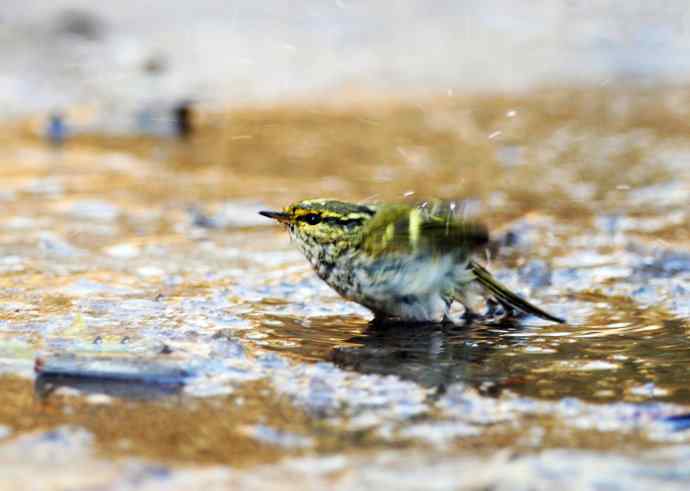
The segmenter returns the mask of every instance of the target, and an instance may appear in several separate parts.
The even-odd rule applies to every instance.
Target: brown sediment
[[[161,461],[185,463],[220,463],[236,466],[244,466],[272,462],[287,455],[298,455],[305,450],[293,450],[262,442],[251,436],[249,429],[255,425],[264,425],[276,430],[308,436],[318,435],[315,451],[333,449],[340,446],[327,424],[311,419],[293,406],[283,397],[276,396],[269,385],[259,382],[246,384],[229,396],[198,399],[174,395],[162,400],[151,402],[121,400],[114,398],[105,403],[89,402],[88,396],[57,392],[44,399],[34,392],[31,382],[23,378],[4,376],[0,378],[0,391],[3,395],[3,403],[0,409],[0,424],[10,427],[18,434],[36,430],[48,430],[60,425],[77,425],[91,432],[95,438],[96,450],[106,455],[115,457],[136,456]]]

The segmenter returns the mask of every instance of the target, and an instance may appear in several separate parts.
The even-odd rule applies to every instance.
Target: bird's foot
[[[513,308],[511,306],[491,298],[487,299],[487,309],[484,315],[485,323],[493,325],[512,324],[521,317],[521,313]]]
[[[465,306],[465,310],[462,315],[461,318],[465,325],[469,325],[474,323],[483,321],[485,317],[469,308]]]
[[[477,323],[492,325],[509,324],[513,321],[519,318],[519,312],[491,298],[487,300],[487,308],[485,312],[481,314],[476,312],[472,309],[466,308],[461,318],[466,325]]]
[[[486,311],[484,315],[489,318],[494,317],[500,314],[501,304],[492,298],[488,298],[486,302],[486,307],[487,307]]]

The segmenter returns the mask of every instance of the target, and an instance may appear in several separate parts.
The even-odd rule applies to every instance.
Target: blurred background
[[[554,489],[688,489],[690,450],[690,97],[690,7],[684,2],[537,0],[392,1],[306,0],[301,2],[0,0],[0,469],[0,489],[35,488],[36,477],[50,489],[328,489]],[[526,319],[518,325],[424,326],[373,330],[369,311],[341,298],[319,281],[282,229],[256,213],[313,196],[368,202],[419,202],[433,197],[457,201],[457,211],[487,223],[493,242],[479,260],[512,289],[568,322],[564,327]]]
[[[23,2],[3,1],[0,13],[0,110],[7,115],[87,103],[122,109],[154,100],[198,99],[203,102],[245,104],[330,96],[336,93],[362,90],[389,95],[454,91],[517,91],[547,85],[591,84],[596,86],[685,82],[690,72],[688,57],[690,15],[684,2],[671,0],[659,3],[600,0],[590,2],[537,0],[526,2],[464,0],[460,2],[406,0],[374,3],[354,0],[287,2],[226,2],[218,0],[152,2],[144,6],[133,0],[97,5],[90,1],[34,0]]]

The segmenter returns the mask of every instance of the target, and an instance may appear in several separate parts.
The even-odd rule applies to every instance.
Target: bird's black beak
[[[268,218],[278,221],[282,223],[288,223],[290,219],[290,215],[288,213],[276,211],[259,211],[259,214]]]

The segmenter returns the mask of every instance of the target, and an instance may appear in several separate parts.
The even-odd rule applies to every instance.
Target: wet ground
[[[242,485],[263,489],[400,488],[593,489],[686,488],[690,447],[690,363],[690,91],[676,88],[640,89],[545,89],[520,95],[442,96],[414,100],[349,102],[203,112],[195,118],[197,131],[186,141],[130,135],[78,134],[60,149],[42,142],[40,120],[6,123],[0,138],[0,392],[0,466],[0,485],[27,484],[38,475],[47,488],[180,489]],[[482,260],[508,285],[569,322],[557,326],[529,318],[519,325],[421,326],[370,327],[367,309],[343,300],[318,281],[283,231],[255,212],[315,195],[365,201],[419,201],[430,198],[449,198],[490,225],[495,243]]]

